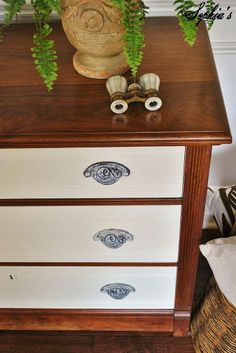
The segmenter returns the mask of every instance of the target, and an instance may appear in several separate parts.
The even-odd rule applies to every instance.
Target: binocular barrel
[[[115,113],[124,113],[128,108],[128,104],[132,102],[144,102],[146,110],[153,111],[157,110],[161,107],[162,103],[161,99],[158,97],[158,93],[160,85],[160,79],[156,74],[152,73],[146,73],[139,78],[138,83],[132,83],[128,86],[127,80],[122,76],[113,76],[106,81],[106,87],[108,91],[111,98],[111,102],[110,109]]]

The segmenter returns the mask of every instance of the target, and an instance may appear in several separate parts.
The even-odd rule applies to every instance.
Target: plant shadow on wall
[[[147,10],[144,2],[140,0],[95,0],[90,3],[87,13],[83,17],[83,23],[77,19],[78,28],[85,26],[89,30],[91,36],[99,24],[99,20],[96,14],[96,10],[91,9],[91,4],[107,4],[110,8],[115,7],[119,12],[120,18],[119,22],[122,27],[122,54],[126,61],[115,74],[120,74],[130,68],[134,82],[143,57],[144,37],[142,28]],[[32,49],[32,54],[37,71],[42,78],[48,90],[51,91],[58,74],[57,55],[54,46],[54,41],[48,38],[52,32],[52,28],[49,22],[50,16],[55,10],[63,18],[63,13],[66,9],[66,3],[70,7],[75,9],[73,20],[75,25],[77,15],[81,10],[81,6],[86,6],[86,0],[63,0],[30,0],[34,10],[33,16],[36,28],[36,32],[33,37],[34,46]],[[185,39],[192,47],[196,41],[198,24],[203,17],[199,17],[199,12],[204,7],[205,11],[208,15],[204,17],[210,30],[214,22],[214,12],[216,5],[214,1],[208,0],[202,3],[203,7],[199,9],[199,3],[191,0],[177,0],[172,2],[179,20],[179,24],[183,31]],[[5,12],[4,23],[1,27],[0,35],[2,36],[3,29],[10,25],[15,16],[21,12],[27,0],[2,0],[5,4]],[[115,41],[113,35],[117,33],[112,33],[111,41]],[[96,57],[99,62],[99,54],[96,53]],[[115,54],[111,51],[110,57]],[[113,73],[109,72],[110,77]],[[71,38],[72,45],[74,44]],[[117,66],[112,64],[113,67]]]

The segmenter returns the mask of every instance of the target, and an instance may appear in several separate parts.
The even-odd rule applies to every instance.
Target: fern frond
[[[44,24],[41,29],[38,33],[34,34],[33,39],[35,46],[31,49],[33,53],[32,56],[33,56],[37,71],[44,81],[44,82],[49,92],[53,89],[53,84],[57,77],[57,73],[58,69],[56,61],[57,57],[56,52],[53,48],[54,46],[54,41],[45,38],[51,33],[52,29],[48,24]]]
[[[196,26],[197,22],[197,19],[189,19],[184,16],[185,13],[189,11],[193,11],[195,6],[196,7],[198,6],[197,5],[194,1],[190,0],[175,0],[174,3],[175,8],[176,14],[178,18],[180,27],[181,27],[183,32],[185,41],[187,41],[190,46],[193,46],[196,40],[198,27]]]
[[[122,22],[125,29],[124,40],[125,43],[124,48],[125,55],[133,77],[134,78],[136,77],[139,67],[142,61],[143,55],[142,49],[144,46],[144,36],[142,32],[142,27],[147,7],[146,7],[142,1],[138,0],[112,0],[112,3],[120,8],[122,15]]]
[[[4,23],[7,27],[11,22],[12,20],[16,15],[18,13],[21,11],[22,7],[26,2],[26,0],[3,0],[3,1],[5,4],[4,9],[5,13],[4,18]]]
[[[59,12],[60,10],[60,0],[31,0],[32,4],[34,8],[34,16],[36,27],[36,32],[33,37],[34,47],[31,49],[33,53],[32,56],[33,56],[37,71],[42,78],[49,92],[52,90],[54,82],[57,78],[57,74],[58,68],[56,60],[57,60],[56,52],[54,48],[54,41],[47,38],[52,33],[52,28],[47,22],[51,12],[55,10]]]
[[[207,0],[206,7],[206,8],[209,14],[210,13],[211,13],[215,7],[216,5],[214,1],[212,0]],[[207,27],[208,31],[211,29],[214,23],[214,20],[212,19],[208,19],[206,20],[207,24]]]
[[[2,39],[3,35],[3,31],[5,27],[9,26],[11,23],[13,18],[21,11],[22,7],[26,2],[26,0],[3,0],[4,4],[5,2],[4,10],[5,14],[4,16],[3,23],[0,27],[0,39]]]

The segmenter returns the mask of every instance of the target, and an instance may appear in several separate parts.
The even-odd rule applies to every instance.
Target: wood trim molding
[[[222,54],[226,55],[231,54],[235,55],[236,53],[236,41],[216,41],[212,42],[212,47],[214,54]]]
[[[189,311],[175,311],[174,316],[174,337],[182,337],[189,336],[189,321],[190,323],[191,312]]]
[[[117,198],[115,199],[103,198],[97,199],[99,198],[93,199],[80,199],[76,198],[60,199],[61,198],[53,199],[49,199],[44,198],[40,199],[0,199],[0,207],[23,206],[89,206],[94,205],[98,206],[111,205],[109,206],[116,205],[120,206],[129,205],[182,205],[182,198],[169,198],[164,199],[146,198],[127,198],[121,199]]]
[[[148,199],[88,199],[0,199],[0,207],[23,206],[72,206],[91,205],[89,204],[98,205],[127,205],[125,204],[132,205],[182,205],[182,198],[166,199],[154,199],[150,198]],[[217,229],[216,223],[207,208],[205,208],[204,229]]]
[[[0,309],[0,330],[51,330],[55,331],[59,330],[74,331],[109,331],[150,332],[173,332],[173,310],[86,310],[66,310],[56,309],[52,310],[44,309]]]
[[[199,255],[199,244],[202,232],[202,225],[203,221],[207,186],[211,155],[211,147],[205,146],[200,146],[198,147],[187,147],[186,154],[185,170],[184,191],[182,211],[180,245],[177,279],[175,309],[177,312],[190,311],[192,303],[194,290],[194,285],[196,277],[198,257]],[[183,335],[185,334],[188,329],[188,324],[187,320],[184,320],[185,324],[181,324],[181,328]],[[178,332],[174,333],[177,335],[181,335],[178,327]]]

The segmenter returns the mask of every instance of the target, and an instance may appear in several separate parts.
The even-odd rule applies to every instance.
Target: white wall
[[[236,86],[235,87],[236,79],[236,0],[223,0],[219,1],[223,8],[231,6],[233,13],[232,19],[227,21],[227,20],[218,21],[210,33],[210,36],[216,63],[221,85],[229,120],[233,137],[235,141],[236,141]],[[228,185],[236,183],[236,142],[231,145],[225,146],[214,147],[209,184],[212,185]],[[152,0],[145,0],[145,2],[150,8],[149,10],[150,16],[167,16],[174,15],[173,8],[173,0]],[[30,0],[27,0],[28,5],[24,6],[24,15],[17,20],[27,20],[31,12]],[[3,15],[3,1],[0,0],[0,20]]]

